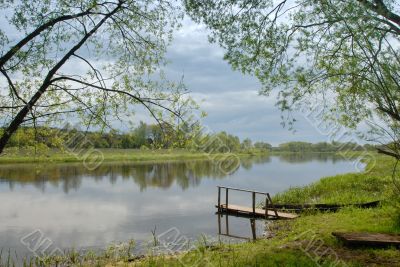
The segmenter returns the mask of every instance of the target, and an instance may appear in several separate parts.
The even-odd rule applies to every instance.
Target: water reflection
[[[234,174],[227,175],[219,171],[215,165],[208,161],[194,161],[139,164],[129,163],[108,163],[93,171],[88,171],[79,164],[50,164],[44,165],[26,164],[0,165],[0,249],[6,251],[10,248],[19,252],[27,251],[20,243],[21,237],[39,229],[62,249],[95,247],[104,248],[111,242],[133,239],[139,243],[151,239],[151,231],[156,228],[159,234],[175,227],[185,236],[195,240],[202,234],[218,236],[217,219],[214,214],[217,201],[217,185],[263,191],[274,194],[293,186],[305,185],[325,176],[354,171],[352,164],[332,155],[307,155],[308,161],[304,161],[304,156],[293,155],[246,157],[241,159],[241,165]],[[254,238],[252,224],[256,226],[255,237],[260,237],[265,232],[265,225],[259,225],[262,220],[251,221],[246,219],[230,216],[221,220],[221,233]],[[248,194],[230,194],[230,201],[242,205],[251,205]],[[224,229],[227,220],[229,229]]]
[[[116,183],[118,179],[127,180],[131,180],[143,191],[150,187],[154,187],[167,189],[176,183],[182,189],[199,186],[201,180],[205,177],[213,179],[222,179],[228,175],[221,171],[218,166],[211,161],[201,160],[190,160],[192,161],[157,163],[120,163],[116,162],[110,163],[105,163],[95,170],[87,170],[83,165],[78,163],[72,164],[9,164],[0,166],[0,182],[8,184],[12,191],[16,184],[30,184],[44,192],[48,185],[58,188],[62,188],[66,194],[72,190],[77,190],[81,187],[83,178],[89,178],[100,182],[107,178],[112,185]],[[331,161],[334,163],[338,161],[343,161],[343,158],[329,154],[317,154],[284,154],[278,155],[280,161],[291,163],[300,163],[312,161],[324,162]],[[260,155],[241,158],[241,169],[250,170],[256,165],[271,163],[271,157],[267,155]]]
[[[330,161],[334,163],[338,162],[347,161],[344,157],[339,155],[335,155],[331,153],[283,153],[278,155],[280,159],[280,160],[285,162],[292,163],[302,163],[312,161],[322,162],[326,162]]]
[[[106,163],[93,171],[89,171],[80,164],[64,164],[44,165],[34,166],[30,164],[25,165],[8,165],[0,167],[0,181],[4,183],[8,183],[11,189],[17,184],[32,184],[36,187],[44,191],[47,184],[56,187],[62,187],[64,192],[67,193],[72,190],[78,190],[82,184],[82,179],[89,178],[99,182],[108,179],[111,185],[114,185],[118,179],[127,180],[132,180],[142,191],[149,187],[170,188],[175,182],[183,189],[198,186],[202,177],[209,177],[215,179],[223,178],[225,174],[219,171],[215,165],[208,161],[188,161],[186,162],[163,163],[151,164]]]
[[[226,237],[235,239],[246,240],[255,240],[261,237],[260,231],[265,225],[264,220],[257,220],[254,218],[248,218],[235,216],[231,216],[228,214],[217,213],[218,225],[218,235],[221,237]],[[231,219],[242,220],[242,224],[248,223],[247,231],[242,227],[238,229],[235,229],[235,225],[230,225]],[[258,222],[258,226],[257,223],[255,223]],[[233,227],[233,232],[232,230]]]

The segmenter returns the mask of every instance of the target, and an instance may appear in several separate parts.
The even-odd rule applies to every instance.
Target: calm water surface
[[[20,254],[29,252],[20,242],[21,238],[38,229],[53,242],[53,246],[65,249],[104,248],[112,242],[134,239],[141,244],[151,239],[151,230],[160,234],[174,227],[183,236],[196,239],[199,235],[218,236],[218,218],[215,214],[215,206],[217,199],[217,185],[230,186],[268,192],[274,194],[293,186],[305,185],[325,176],[355,171],[354,163],[335,156],[313,154],[315,155],[293,155],[254,157],[242,160],[240,168],[231,175],[222,174],[210,161],[192,161],[154,164],[120,163],[104,164],[94,171],[88,171],[80,164],[66,164],[42,165],[34,164],[0,165],[0,248],[15,250]],[[229,234],[247,237],[253,236],[249,219],[239,218],[229,216]],[[230,203],[245,205],[251,205],[251,194],[231,192]],[[263,234],[264,229],[262,221],[257,221],[256,226],[257,237]],[[226,218],[222,218],[221,232],[226,232]]]

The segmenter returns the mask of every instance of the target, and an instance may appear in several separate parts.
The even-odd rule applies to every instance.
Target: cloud
[[[302,114],[295,114],[298,121],[296,125],[296,134],[281,126],[281,112],[275,105],[277,94],[273,91],[269,97],[258,95],[261,86],[257,79],[233,70],[227,62],[223,60],[224,51],[216,44],[208,43],[208,31],[204,25],[197,24],[186,17],[183,22],[183,27],[174,35],[174,39],[166,54],[170,63],[167,67],[166,72],[171,79],[178,79],[184,74],[184,81],[191,93],[192,97],[198,101],[202,110],[206,111],[209,116],[202,121],[208,128],[215,132],[224,131],[237,135],[242,139],[248,137],[254,140],[262,140],[275,144],[293,140],[316,141],[328,141],[327,137],[321,136],[312,125],[302,118]]]

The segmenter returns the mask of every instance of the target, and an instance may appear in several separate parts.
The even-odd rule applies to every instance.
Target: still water
[[[304,155],[258,156],[241,160],[241,166],[231,175],[222,174],[211,161],[192,161],[143,164],[131,163],[105,163],[93,171],[88,171],[80,164],[34,164],[0,165],[0,249],[15,251],[20,254],[30,253],[21,242],[21,238],[33,232],[40,230],[42,237],[51,240],[52,246],[62,249],[101,249],[111,243],[133,239],[140,244],[152,239],[151,231],[158,235],[173,229],[186,238],[193,239],[198,238],[201,234],[217,237],[219,230],[225,234],[227,221],[230,235],[252,238],[254,232],[248,219],[233,217],[218,219],[215,207],[217,200],[217,185],[236,187],[268,192],[273,195],[290,187],[305,185],[325,176],[356,171],[354,162],[332,155],[311,154]],[[230,196],[230,203],[251,206],[251,194],[231,191]],[[261,236],[265,228],[261,220],[256,225],[256,235]],[[222,226],[217,224],[222,221]]]

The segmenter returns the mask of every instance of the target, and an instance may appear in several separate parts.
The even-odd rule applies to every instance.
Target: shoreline
[[[239,157],[260,156],[265,156],[270,154],[266,151],[258,151],[229,153],[215,153],[193,152],[185,150],[147,150],[125,149],[96,149],[96,151],[100,151],[104,157],[101,161],[102,163],[115,162],[117,161],[137,163],[144,162],[170,162],[188,160],[212,160],[219,157],[223,157],[231,154]],[[42,163],[78,163],[82,162],[87,158],[84,152],[82,156],[64,152],[56,151],[48,154],[35,157],[31,155],[18,154],[10,155],[7,154],[0,156],[0,165],[7,164]]]
[[[240,158],[255,156],[282,156],[311,154],[343,156],[342,152],[288,152],[284,151],[280,152],[274,151],[245,151],[226,153],[212,153],[196,152],[185,150],[171,150],[167,149],[153,150],[125,149],[95,149],[96,151],[100,151],[105,158],[101,161],[105,163],[118,161],[136,163],[147,162],[151,163],[184,161],[187,160],[214,160],[215,158],[222,157],[229,155],[234,155]],[[81,155],[75,155],[71,153],[56,151],[51,151],[41,155],[37,156],[31,154],[23,151],[18,153],[9,153],[5,150],[5,154],[0,156],[0,166],[4,164],[15,164],[44,163],[48,164],[63,163],[79,163],[85,160],[85,152]],[[351,154],[346,157],[350,159],[364,155],[363,152],[357,151],[351,151]],[[367,151],[370,153],[375,154],[375,152]]]

